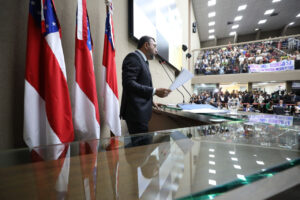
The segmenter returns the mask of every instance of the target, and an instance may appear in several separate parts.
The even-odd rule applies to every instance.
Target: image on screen
[[[129,0],[129,35],[137,41],[141,36],[146,35],[153,37],[157,43],[158,54],[162,59],[178,69],[181,70],[182,66],[182,30],[182,22],[178,8],[177,8],[175,0],[170,0],[166,1],[156,0],[148,1],[150,0]]]

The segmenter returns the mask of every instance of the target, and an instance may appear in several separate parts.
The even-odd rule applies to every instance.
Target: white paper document
[[[169,88],[169,89],[173,91],[174,90],[181,86],[192,78],[194,75],[187,70],[185,69],[183,69],[175,80],[171,85]]]
[[[186,110],[182,110],[186,112],[197,113],[225,113],[229,111],[227,110],[214,109],[206,108],[202,108],[200,109]]]

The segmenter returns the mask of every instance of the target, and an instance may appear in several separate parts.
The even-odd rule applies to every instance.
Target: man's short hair
[[[137,47],[138,49],[142,48],[143,45],[147,42],[151,43],[150,42],[150,40],[156,41],[155,40],[155,39],[149,36],[143,36],[139,39]]]

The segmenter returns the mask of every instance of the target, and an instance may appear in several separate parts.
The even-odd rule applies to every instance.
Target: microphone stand
[[[173,83],[173,80],[172,79],[166,70],[164,64],[163,66],[164,61],[160,60],[159,61],[159,62],[163,68],[169,79],[170,79],[171,83]],[[182,92],[177,88],[175,89],[182,95],[183,99],[183,105],[185,102],[185,98]]]

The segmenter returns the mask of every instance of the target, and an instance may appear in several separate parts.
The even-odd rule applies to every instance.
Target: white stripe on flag
[[[82,19],[83,15],[82,0],[78,0],[78,4],[76,5],[78,5],[77,16],[77,39],[82,40],[83,40],[82,31],[83,28],[82,25],[83,27],[82,22],[83,22]]]
[[[105,94],[104,99],[105,97],[105,103],[104,107],[105,111],[105,116],[106,122],[109,126],[111,130],[114,134],[116,136],[121,136],[121,126],[120,122],[119,113],[120,108],[119,106],[119,102],[117,98],[107,83],[105,83],[106,87],[105,88]]]
[[[26,79],[25,84],[24,105],[24,141],[30,148],[43,145],[56,144],[61,144],[60,140],[50,126],[46,114],[45,102],[36,91],[30,84]]]
[[[96,115],[95,106],[89,99],[81,89],[77,83],[75,84],[74,99],[74,106],[73,110],[74,122],[74,127],[76,135],[78,136],[80,140],[83,139],[99,139],[100,137],[100,126],[96,118]]]
[[[66,71],[66,69],[65,64],[63,51],[61,43],[61,39],[59,33],[60,32],[56,32],[48,34],[45,38],[48,44],[56,58],[63,73],[66,80],[67,80]]]

